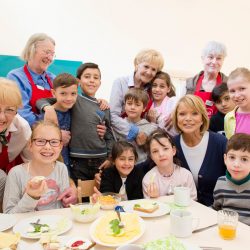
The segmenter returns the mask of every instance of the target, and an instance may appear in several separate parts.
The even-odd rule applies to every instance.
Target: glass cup
[[[227,240],[231,240],[235,238],[236,236],[236,231],[238,220],[238,213],[232,210],[227,209],[224,209],[219,211],[218,212],[217,216],[218,220],[218,224],[219,234],[223,239]]]

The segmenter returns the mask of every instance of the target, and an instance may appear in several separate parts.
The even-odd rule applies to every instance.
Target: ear
[[[173,156],[177,155],[176,154],[176,148],[177,147],[173,146]]]
[[[226,166],[227,158],[227,154],[224,154],[224,162]]]
[[[56,90],[52,89],[51,90],[53,97],[55,97],[55,91]]]

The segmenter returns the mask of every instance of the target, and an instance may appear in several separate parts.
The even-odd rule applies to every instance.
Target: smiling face
[[[135,123],[141,120],[141,115],[142,113],[145,109],[142,101],[136,101],[132,99],[127,99],[125,103],[125,111],[128,117],[128,120],[134,123]]]
[[[80,85],[83,92],[87,95],[94,98],[97,91],[100,86],[101,82],[101,78],[99,69],[93,68],[88,68],[84,70],[80,78]]]
[[[31,69],[33,71],[38,74],[42,74],[45,70],[46,71],[52,62],[54,58],[55,52],[55,46],[52,42],[48,40],[37,42],[34,55],[28,61],[28,65]]]
[[[60,153],[62,149],[62,141],[59,146],[55,147],[52,147],[48,141],[44,146],[38,146],[35,141],[32,140],[34,139],[57,140],[61,140],[61,137],[59,133],[60,131],[55,127],[47,125],[41,125],[37,127],[33,133],[30,145],[30,150],[32,154],[32,160],[34,160],[37,162],[45,164],[49,164],[55,162],[59,156]]]
[[[162,169],[168,169],[173,166],[173,157],[175,156],[176,152],[176,148],[172,146],[168,139],[164,137],[163,138],[159,138],[159,143],[156,139],[152,139],[152,140],[150,144],[150,155],[152,160],[154,161],[158,168]]]
[[[224,59],[225,58],[221,55],[210,53],[209,54],[203,57],[202,56],[203,67],[204,65],[204,70],[206,73],[215,74],[217,75],[220,71],[223,64]]]
[[[143,62],[138,64],[137,64],[135,68],[135,81],[143,85],[150,82],[155,76],[158,70],[157,65],[156,63],[150,62]]]
[[[203,123],[202,116],[199,112],[192,108],[186,105],[182,102],[181,102],[178,107],[177,112],[177,124],[180,130],[181,131],[185,134],[191,134],[196,133],[200,134],[200,129]]]
[[[77,85],[72,85],[68,87],[57,87],[56,89],[52,90],[52,92],[57,101],[56,100],[56,104],[54,105],[56,109],[62,111],[66,111],[72,108],[76,101],[77,97]]]
[[[216,108],[223,114],[226,114],[234,109],[235,105],[231,98],[230,97],[228,91],[224,93],[215,103]]]
[[[244,112],[250,112],[250,82],[248,81],[244,78],[240,76],[237,77],[229,80],[228,81],[227,83],[230,97],[235,104],[240,107],[240,111]]]
[[[10,105],[6,105],[0,104],[0,132],[4,131],[9,127],[13,120],[17,112],[17,107],[15,107]]]
[[[132,150],[130,149],[126,149],[128,150],[124,150],[121,155],[120,155],[114,160],[114,164],[119,173],[121,177],[126,177],[130,174],[134,167],[136,161],[135,156]]]
[[[236,150],[231,150],[233,149],[229,150],[227,154],[224,155],[224,160],[227,167],[227,169],[231,175],[232,178],[236,180],[241,180],[248,176],[250,172],[250,154],[248,151]]]
[[[170,89],[165,80],[158,78],[154,80],[152,84],[152,93],[153,99],[156,103],[157,102],[161,103],[163,100],[167,95],[170,91]]]

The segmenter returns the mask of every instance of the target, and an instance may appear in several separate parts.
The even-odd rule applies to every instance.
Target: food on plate
[[[16,250],[17,248],[18,243],[20,240],[20,234],[16,233],[17,234],[9,233],[4,233],[0,232],[0,249],[5,249]]]
[[[112,209],[117,205],[118,205],[121,200],[121,196],[120,198],[119,194],[111,193],[103,193],[98,199],[99,204],[100,204],[102,209]]]
[[[144,244],[143,249],[148,250],[163,250],[161,249],[168,250],[186,250],[186,248],[181,241],[180,241],[173,236],[169,236],[169,237],[152,241],[148,242],[149,243]]]
[[[36,222],[30,223],[30,227],[27,228],[27,234],[32,235],[34,235],[42,233],[49,232],[50,230],[50,226],[47,224],[42,224],[38,222],[40,221],[39,218]]]
[[[104,216],[100,218],[95,228],[94,235],[96,239],[105,244],[109,244],[114,245],[121,244],[125,243],[130,240],[141,234],[142,228],[141,229],[140,219],[138,215],[134,213],[121,213],[121,220],[124,224],[125,226],[123,228],[119,227],[119,221],[117,218],[117,214],[114,212],[109,212]]]
[[[138,211],[148,213],[152,213],[158,209],[159,208],[159,204],[156,202],[148,201],[144,201],[139,203],[134,204],[133,209]]]
[[[35,183],[39,183],[39,182],[44,180],[47,179],[43,176],[36,176],[32,178],[31,181]]]
[[[57,235],[49,233],[45,234],[42,234],[40,239],[39,242],[42,246],[44,250],[59,250],[60,248],[60,243],[58,239]]]
[[[97,203],[93,205],[91,204],[84,204],[74,205],[70,205],[73,216],[76,221],[81,222],[90,222],[97,218],[98,214],[100,210],[100,205],[101,204]]]
[[[65,250],[85,250],[90,248],[90,246],[94,246],[96,244],[90,241],[90,240],[77,237],[75,237],[73,238],[66,243],[65,248],[66,246]]]

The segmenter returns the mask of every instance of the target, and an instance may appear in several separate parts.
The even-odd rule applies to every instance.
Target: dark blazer
[[[133,170],[131,172],[127,177],[125,184],[128,200],[138,199],[142,199],[143,198],[142,185],[142,180],[145,174],[145,172],[144,168],[139,166],[135,166]],[[103,192],[110,192],[119,193],[120,189],[122,185],[122,180],[117,170],[114,166],[104,170],[101,177],[100,191]]]
[[[207,206],[213,205],[213,191],[218,178],[221,176],[225,175],[226,169],[224,162],[224,158],[223,156],[225,152],[227,140],[226,137],[220,134],[212,132],[209,132],[209,136],[208,145],[204,159],[198,174],[198,183],[197,190],[198,202],[199,202]],[[191,171],[189,166],[187,162],[181,147],[180,140],[180,134],[174,138],[177,150],[177,156],[181,163],[181,166]]]

